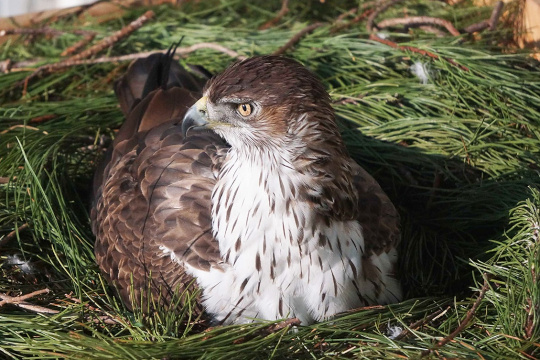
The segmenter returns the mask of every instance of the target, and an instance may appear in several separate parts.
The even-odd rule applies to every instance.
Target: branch
[[[418,27],[425,32],[429,32],[434,34],[438,37],[442,37],[446,36],[446,33],[435,26],[423,25]]]
[[[262,330],[263,335],[266,335],[274,333],[286,327],[294,326],[298,326],[302,323],[301,322],[298,318],[291,318],[282,321],[278,323],[272,325]]]
[[[492,31],[496,29],[501,13],[504,7],[504,2],[502,1],[498,1],[493,10],[489,20],[489,30]]]
[[[499,18],[505,4],[501,1],[498,1],[493,10],[489,20],[484,20],[478,23],[471,25],[464,29],[465,32],[470,33],[478,32],[489,28],[490,32],[491,31],[495,30],[498,23]]]
[[[92,41],[96,35],[95,33],[87,35],[81,40],[77,42],[73,45],[64,50],[61,54],[61,56],[67,56],[72,54],[76,52],[80,49],[82,48]]]
[[[270,20],[264,24],[259,27],[259,30],[265,30],[273,26],[279,22],[289,11],[288,4],[289,0],[282,0],[282,6],[279,12],[276,16],[276,17]]]
[[[339,16],[335,23],[338,23],[338,25],[334,27],[331,31],[332,33],[336,33],[341,31],[362,20],[367,17],[372,13],[372,9],[367,9],[362,13],[356,16],[351,20],[348,22],[343,24],[339,24]]]
[[[27,229],[29,225],[26,223],[24,223],[16,229],[7,234],[6,236],[1,239],[0,240],[0,248],[8,244],[12,239],[16,237],[17,234]]]
[[[280,55],[284,54],[287,50],[291,48],[300,41],[302,37],[303,37],[307,34],[315,30],[315,29],[324,25],[324,23],[317,22],[306,27],[294,35],[288,42],[273,53],[273,55]]]
[[[389,0],[391,1],[382,4],[379,8],[375,9],[371,15],[368,18],[366,25],[367,31],[371,34],[377,26],[374,25],[376,17],[381,13],[387,10],[387,9],[403,0]]]
[[[66,60],[58,63],[45,65],[41,66],[44,68],[46,67],[58,70],[74,66],[116,62],[130,61],[142,58],[144,58],[156,53],[167,53],[168,49],[162,50],[144,52],[124,55],[111,57],[102,57],[91,59],[87,59],[72,61]],[[236,52],[217,43],[200,43],[187,47],[177,48],[176,53],[178,55],[186,55],[201,49],[211,49],[225,54],[237,59],[244,60],[246,56],[241,55]],[[32,61],[23,61],[11,64],[10,69],[12,71],[23,70],[44,60],[34,60]],[[2,69],[0,65],[0,70]]]
[[[55,314],[59,312],[59,311],[36,305],[29,304],[25,300],[32,298],[32,297],[50,292],[49,288],[44,288],[46,289],[38,290],[28,294],[15,297],[9,296],[4,293],[0,293],[0,298],[3,298],[0,302],[0,307],[7,304],[11,304],[37,313],[44,313]]]
[[[446,20],[438,18],[425,16],[415,16],[411,17],[403,18],[398,18],[386,19],[377,24],[377,28],[384,28],[397,25],[436,25],[444,27],[448,30],[448,32],[455,36],[461,36],[460,32],[454,27],[452,23]]]
[[[440,316],[444,312],[448,311],[450,309],[450,305],[445,309],[440,309],[436,311],[428,316],[415,322],[408,327],[410,328],[407,328],[400,332],[400,333],[393,339],[397,341],[400,340],[410,333],[411,333],[412,330],[415,330],[434,320]]]
[[[141,16],[123,28],[112,35],[101,40],[101,41],[84,51],[65,60],[58,63],[45,65],[38,68],[23,81],[24,86],[23,93],[25,95],[28,83],[28,82],[39,74],[51,72],[68,66],[72,66],[71,64],[96,54],[123,38],[126,37],[143,25],[155,15],[150,9]]]
[[[461,332],[465,329],[475,315],[476,311],[484,297],[486,293],[489,288],[489,281],[492,277],[488,274],[484,274],[484,283],[477,298],[472,307],[467,313],[466,317],[456,329],[450,334],[438,342],[433,348],[425,350],[421,353],[421,358],[428,355],[435,350],[445,345],[451,341]]]
[[[95,323],[103,323],[111,325],[121,324],[125,322],[118,317],[111,315],[104,311],[93,306],[88,303],[82,303],[80,299],[74,297],[70,294],[65,294],[65,297],[74,302],[82,305],[90,311],[94,313],[100,313],[105,315],[97,315],[91,320]]]
[[[11,35],[40,35],[40,34],[56,36],[61,35],[68,33],[67,31],[58,30],[47,27],[40,28],[24,28],[2,29],[0,31],[0,37]],[[74,30],[68,32],[78,35],[84,35],[95,34],[93,31],[83,30]]]
[[[287,327],[295,326],[299,326],[302,322],[297,318],[290,318],[268,326],[257,331],[249,336],[242,337],[237,339],[232,342],[235,344],[241,344],[246,342],[250,340],[256,336],[266,336],[272,334],[281,330]]]
[[[112,35],[108,37],[103,39],[96,44],[92,46],[86,50],[66,60],[68,61],[73,61],[87,58],[98,53],[122,39],[128,36],[135,31],[144,25],[148,21],[154,17],[155,15],[153,11],[149,10],[141,16],[120,30],[116,32]]]
[[[429,51],[420,49],[415,47],[409,46],[400,45],[392,41],[385,39],[383,39],[378,36],[374,34],[370,34],[370,39],[381,43],[389,46],[393,48],[398,49],[405,51],[409,51],[421,54],[422,55],[430,57],[437,60],[442,59],[459,68],[465,71],[470,71],[469,68],[455,62],[453,59],[440,57],[440,56],[436,54]]]

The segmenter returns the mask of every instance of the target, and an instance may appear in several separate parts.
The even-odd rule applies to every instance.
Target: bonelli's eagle
[[[400,284],[396,277],[397,245],[399,238],[399,217],[394,207],[377,182],[348,156],[338,129],[328,93],[316,76],[296,61],[285,57],[259,56],[236,62],[222,73],[208,80],[208,73],[198,66],[186,71],[168,55],[159,54],[133,63],[117,84],[116,91],[126,118],[103,165],[95,176],[92,220],[96,241],[95,251],[98,264],[108,280],[117,290],[128,307],[149,305],[149,299],[170,306],[171,299],[185,290],[201,290],[197,306],[215,323],[239,323],[262,319],[299,318],[304,324],[325,319],[337,313],[365,305],[395,302],[401,299]]]

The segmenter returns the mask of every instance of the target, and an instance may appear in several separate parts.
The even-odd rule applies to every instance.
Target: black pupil
[[[245,112],[247,112],[247,105],[245,104],[242,105],[242,110]]]

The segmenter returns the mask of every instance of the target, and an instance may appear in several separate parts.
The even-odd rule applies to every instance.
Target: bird
[[[369,305],[394,303],[402,300],[402,289],[398,274],[399,214],[377,181],[350,157],[340,134],[329,94],[317,76],[297,61],[284,56],[260,55],[237,61],[214,77],[201,66],[184,67],[174,60],[171,52],[134,61],[116,85],[116,93],[126,118],[94,179],[94,192],[91,213],[92,228],[96,238],[95,255],[101,271],[129,309],[157,304],[171,307],[183,305],[172,300],[176,295],[194,291],[198,294],[194,311],[204,315],[213,324],[237,324],[296,317],[303,325],[323,321],[343,312]]]

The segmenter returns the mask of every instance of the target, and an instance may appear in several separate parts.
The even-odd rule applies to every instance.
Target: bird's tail
[[[189,70],[183,68],[178,62],[174,61],[174,56],[179,43],[176,43],[169,48],[166,54],[160,53],[153,54],[145,58],[139,59],[131,63],[127,71],[115,84],[115,91],[124,115],[127,117],[134,106],[153,91],[160,88],[164,90],[174,87],[179,87],[195,93],[200,93],[206,82],[211,76],[209,72],[201,66],[193,65],[187,65]]]

